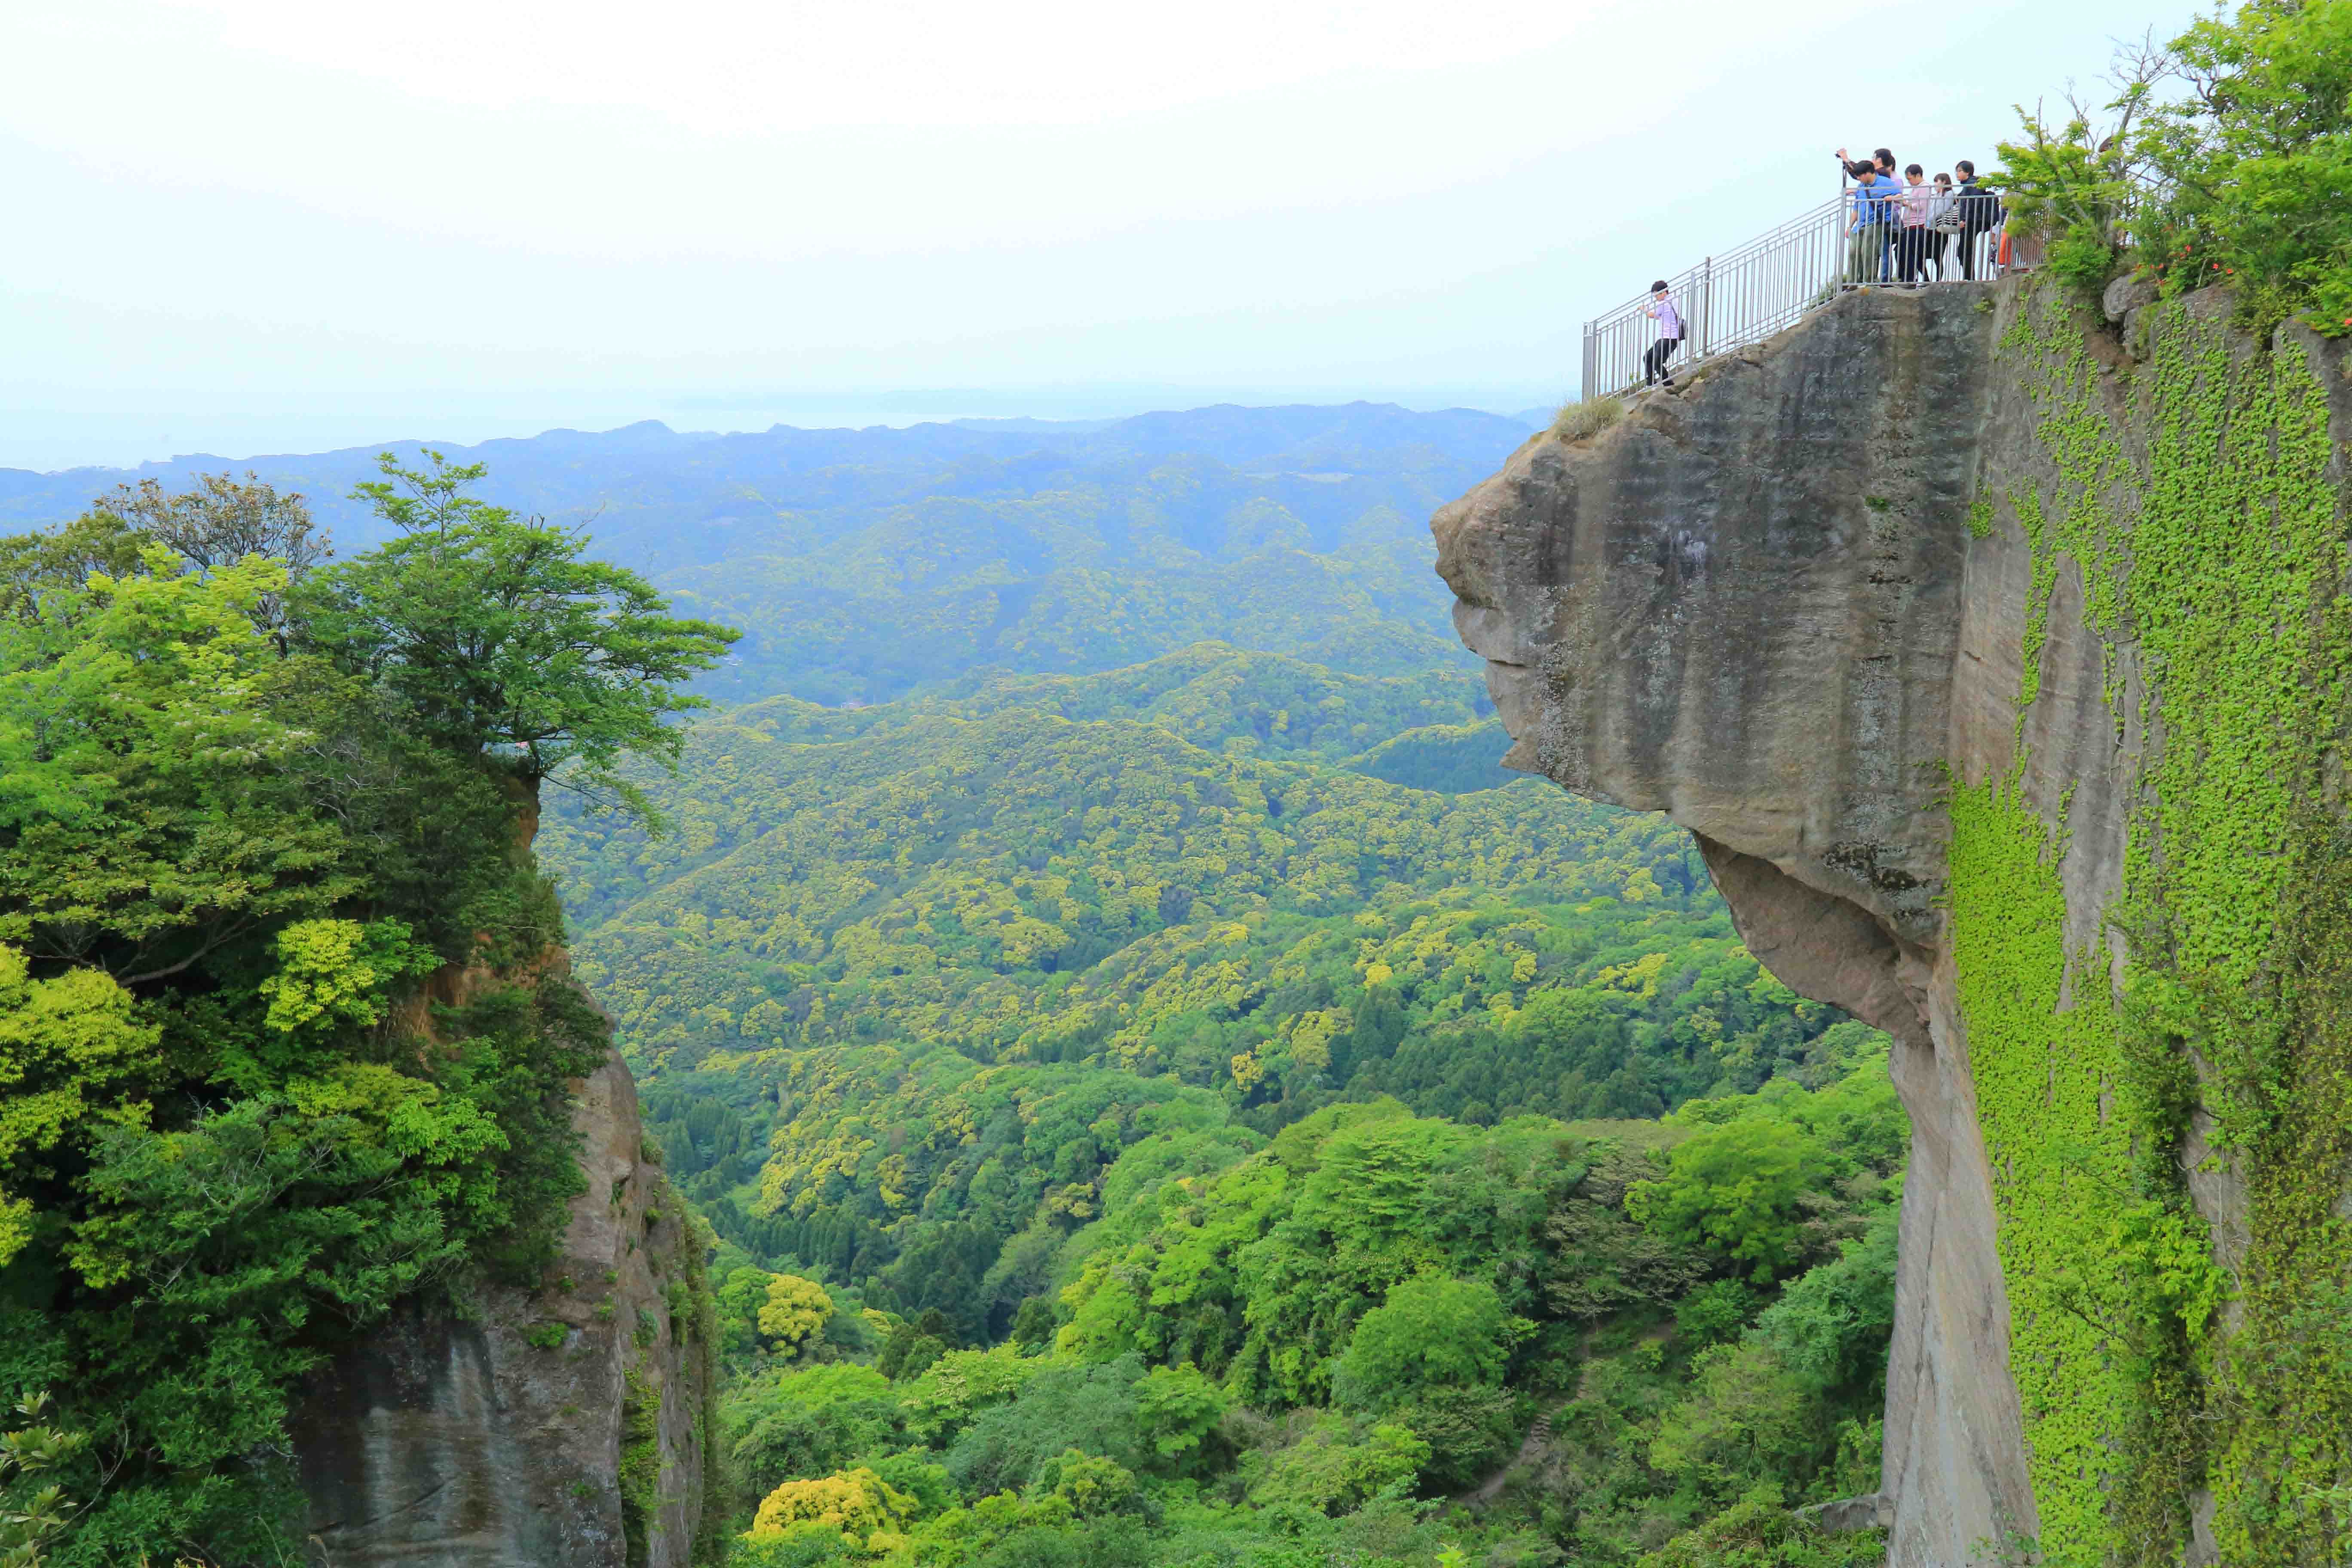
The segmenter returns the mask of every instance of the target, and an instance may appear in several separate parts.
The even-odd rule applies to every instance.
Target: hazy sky
[[[2116,36],[2177,27],[2190,8],[2097,0],[1824,5],[1708,0],[1498,0],[1484,5],[1202,0],[1177,8],[1053,0],[793,2],[409,0],[396,7],[290,0],[0,0],[0,162],[13,218],[0,249],[0,465],[43,468],[208,450],[232,456],[415,435],[458,439],[656,416],[687,429],[976,413],[1075,415],[1217,400],[1377,398],[1509,408],[1555,399],[1572,381],[1581,320],[1835,192],[1832,146],[1886,143],[1936,170],[1969,154],[1990,165],[2012,105],[2100,75]]]

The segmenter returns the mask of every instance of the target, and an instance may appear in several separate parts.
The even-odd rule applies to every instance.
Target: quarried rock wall
[[[1886,1029],[1915,1140],[1904,1205],[1879,1516],[1898,1566],[2003,1561],[2033,1546],[2051,1563],[2323,1561],[2337,1538],[2320,1508],[2276,1501],[2342,1483],[2352,1457],[2352,1398],[2259,1386],[2252,1317],[2313,1321],[2318,1298],[2288,1273],[2348,1259],[2305,1245],[2327,1210],[2308,1184],[2263,1205],[2262,1169],[2337,1158],[2334,1015],[2278,987],[2322,913],[2296,914],[2295,888],[2331,884],[2344,660],[2345,457],[2352,405],[2341,349],[2291,327],[2268,346],[2230,331],[2220,294],[2164,306],[2129,299],[2126,331],[2034,279],[1846,294],[1780,338],[1714,363],[1680,396],[1645,395],[1614,427],[1572,445],[1540,436],[1433,523],[1457,618],[1515,742],[1507,762],[1599,798],[1667,814],[1694,831],[1749,948],[1788,984]],[[2194,809],[2201,767],[2233,805]],[[2311,1372],[2332,1390],[2352,1369],[2323,1356]],[[2199,935],[2221,921],[2235,947]]]

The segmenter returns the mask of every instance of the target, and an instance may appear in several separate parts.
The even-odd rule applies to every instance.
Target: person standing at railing
[[[1894,216],[1889,206],[1897,195],[1895,185],[1874,168],[1864,169],[1853,191],[1853,215],[1846,232],[1849,242],[1848,281],[1863,283],[1878,281],[1885,278]]]
[[[1947,274],[1945,257],[1952,238],[1961,231],[1963,220],[1958,211],[1950,174],[1939,172],[1934,178],[1935,192],[1928,204],[1928,244],[1937,282],[1945,280]]]
[[[1915,163],[1905,168],[1906,183],[1891,204],[1899,214],[1901,226],[1896,243],[1898,279],[1906,285],[1923,282],[1934,189],[1926,183],[1922,165]]]
[[[1667,391],[1675,390],[1672,374],[1665,366],[1670,356],[1681,347],[1687,331],[1680,309],[1666,281],[1660,279],[1651,286],[1651,298],[1644,307],[1645,314],[1659,324],[1659,336],[1644,355],[1645,388],[1655,384],[1662,376]]]
[[[1978,182],[1975,166],[1970,160],[1961,160],[1954,165],[1960,177],[1954,199],[1962,217],[1960,253],[1963,279],[1974,279],[1977,276],[1976,266],[1979,244],[1986,235],[1998,231],[2006,215],[1997,195]]]

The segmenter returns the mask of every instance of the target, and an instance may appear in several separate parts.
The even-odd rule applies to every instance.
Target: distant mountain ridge
[[[1495,449],[1510,450],[1535,427],[1526,419],[1466,409],[1418,412],[1390,404],[1257,407],[1226,405],[1104,420],[962,419],[896,427],[804,429],[779,424],[763,432],[679,432],[655,419],[597,433],[554,427],[531,437],[498,437],[471,445],[404,436],[314,454],[269,454],[236,458],[201,452],[121,468],[91,467],[44,472],[0,467],[0,526],[18,529],[67,520],[116,483],[154,478],[170,486],[199,473],[249,469],[279,487],[302,489],[323,521],[342,527],[356,545],[363,511],[348,501],[351,486],[374,475],[376,454],[389,449],[409,459],[429,446],[457,461],[489,464],[488,499],[550,515],[593,503],[602,482],[616,473],[641,477],[650,470],[678,470],[737,479],[854,466],[892,468],[978,457],[1002,460],[1034,452],[1055,452],[1083,462],[1199,452],[1233,466],[1280,458],[1294,468],[1345,468],[1339,458],[1370,454],[1383,467],[1388,454],[1416,446],[1465,463]],[[583,469],[592,458],[608,464]]]
[[[1426,413],[1364,404],[1258,408],[1226,405],[1066,426],[981,422],[719,436],[682,434],[652,421],[595,435],[566,430],[441,449],[453,461],[488,464],[484,499],[587,528],[600,555],[646,573],[683,610],[742,626],[748,637],[702,689],[730,700],[789,694],[824,703],[887,700],[983,672],[1086,672],[1124,667],[1210,639],[1379,676],[1471,665],[1444,633],[1447,605],[1423,519],[1503,461],[1530,433],[1524,422],[1467,409]],[[199,472],[236,469],[304,494],[343,551],[375,542],[380,526],[347,499],[385,449],[415,462],[422,443],[398,441],[320,454],[231,460],[195,456],[131,470],[0,471],[0,529],[37,526],[72,517],[115,483],[152,477],[173,488]]]

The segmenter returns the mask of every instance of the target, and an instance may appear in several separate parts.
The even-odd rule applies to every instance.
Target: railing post
[[[1596,320],[1585,323],[1582,340],[1582,365],[1580,400],[1589,401],[1596,395],[1596,384],[1598,373],[1597,353]]]
[[[1712,256],[1703,261],[1701,295],[1702,300],[1696,353],[1692,359],[1703,358],[1708,351],[1713,321],[1712,303]]]

